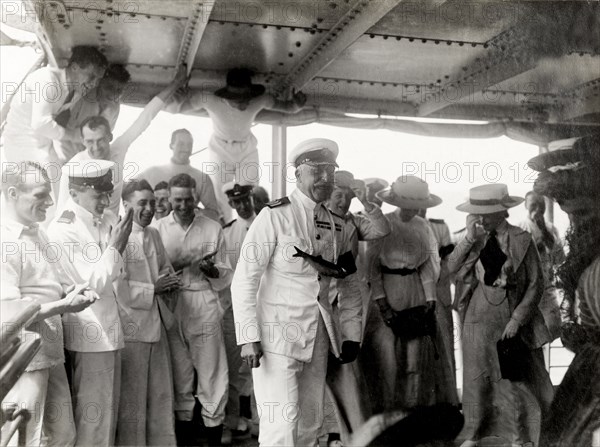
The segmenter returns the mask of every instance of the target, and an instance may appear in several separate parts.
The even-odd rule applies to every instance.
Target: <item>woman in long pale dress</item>
[[[463,322],[462,342],[463,346],[464,378],[463,410],[465,417],[465,427],[460,438],[466,439],[463,446],[473,446],[486,436],[503,438],[515,445],[537,444],[539,438],[540,422],[547,410],[553,397],[552,385],[545,367],[541,346],[548,341],[549,335],[538,306],[543,290],[543,279],[539,257],[529,234],[505,221],[507,209],[522,202],[520,198],[509,196],[505,185],[495,184],[471,188],[469,201],[456,209],[470,213],[467,219],[467,234],[458,245],[449,262],[450,272],[457,272],[457,282],[461,285],[460,289],[471,291],[461,295],[455,303]],[[502,377],[497,350],[497,341],[508,338],[519,337],[527,349],[527,367],[519,380],[509,380]]]
[[[383,201],[398,207],[395,211],[386,215],[391,227],[391,232],[388,236],[373,243],[368,249],[380,253],[376,257],[371,253],[367,257],[376,261],[370,270],[371,296],[377,303],[384,321],[391,326],[398,312],[420,306],[426,306],[430,312],[436,308],[436,286],[439,276],[440,262],[434,234],[426,221],[417,215],[419,209],[438,205],[441,201],[440,197],[430,194],[427,183],[415,176],[402,176],[389,188],[376,194]],[[441,331],[437,330],[433,336],[419,336],[411,339],[399,337],[390,332],[389,336],[394,337],[396,360],[395,369],[383,373],[395,375],[394,399],[389,403],[394,407],[412,408],[443,403],[457,404],[458,400],[450,356],[443,341]]]

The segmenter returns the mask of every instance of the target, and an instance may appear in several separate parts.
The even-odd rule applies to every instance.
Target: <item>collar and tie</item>
[[[485,270],[484,281],[485,285],[492,286],[500,275],[502,267],[506,261],[507,257],[501,249],[497,239],[497,234],[496,230],[492,230],[489,234],[486,244],[480,253],[480,260]]]

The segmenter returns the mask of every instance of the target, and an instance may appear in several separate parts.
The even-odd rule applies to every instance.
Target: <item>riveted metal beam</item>
[[[328,30],[317,43],[293,68],[281,81],[276,87],[277,92],[288,92],[292,89],[300,90],[347,48],[386,15],[390,11],[403,0],[354,0],[347,13],[342,16],[337,23]]]
[[[492,86],[535,68],[540,60],[547,57],[556,58],[568,54],[581,47],[580,39],[569,31],[573,26],[572,19],[551,10],[545,10],[533,16],[525,18],[515,26],[504,31],[486,43],[488,50],[485,55],[477,57],[472,63],[462,67],[445,82],[441,84],[439,94],[433,95],[419,107],[419,116],[428,116],[435,112],[458,102],[464,102],[478,93]],[[592,15],[594,10],[575,5],[578,17]]]
[[[575,120],[580,117],[593,114],[600,114],[600,78],[599,78],[577,86],[564,94],[565,98],[562,103],[562,107],[558,113],[551,117],[558,121],[566,121]]]
[[[214,7],[215,2],[211,0],[206,1],[202,0],[195,0],[190,5],[191,9],[180,46],[177,59],[177,68],[182,64],[187,64],[187,75],[191,73],[196,55],[200,45],[201,40],[209,20],[210,15]]]

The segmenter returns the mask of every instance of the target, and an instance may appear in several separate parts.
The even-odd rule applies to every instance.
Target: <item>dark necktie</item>
[[[68,93],[68,94],[63,105],[64,108],[68,104],[68,108],[60,112],[55,118],[55,122],[62,127],[67,127],[71,116],[71,105],[70,103],[74,97],[75,91],[73,90]]]
[[[496,280],[500,275],[502,267],[506,261],[507,257],[501,249],[497,240],[496,235],[498,233],[494,230],[489,233],[489,236],[485,246],[480,253],[480,260],[485,270],[484,283],[488,286],[492,286]]]

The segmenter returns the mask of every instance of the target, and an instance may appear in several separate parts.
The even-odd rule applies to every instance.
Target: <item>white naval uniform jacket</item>
[[[330,278],[318,275],[317,271],[304,259],[293,257],[294,247],[313,255],[319,255],[331,262],[336,262],[338,257],[352,248],[342,220],[331,213],[323,204],[314,202],[296,188],[288,198],[273,202],[259,213],[246,235],[232,284],[232,300],[238,344],[260,342],[263,351],[283,355],[304,362],[311,361],[320,313],[325,322],[333,353],[340,356],[340,342],[347,340],[360,342],[362,307],[356,274],[351,275],[338,282],[338,287],[343,293],[344,299],[340,301],[340,335],[332,319],[332,310],[328,298]]]
[[[223,227],[223,235],[225,243],[225,251],[224,253],[233,271],[235,271],[242,248],[245,237],[250,227],[256,216],[254,215],[249,219],[245,219],[239,218],[232,221]],[[231,306],[231,289],[230,286],[219,292],[220,300],[224,310],[228,310]]]
[[[124,263],[121,255],[115,248],[107,246],[112,225],[116,222],[116,218],[110,211],[106,211],[101,219],[94,218],[92,214],[69,199],[62,214],[54,219],[47,230],[51,243],[57,243],[61,247],[59,273],[63,284],[81,284],[85,282],[101,297],[94,304],[77,313],[66,313],[63,317],[65,348],[72,351],[85,352],[101,352],[118,350],[124,347],[122,330],[113,283],[124,273]]]

